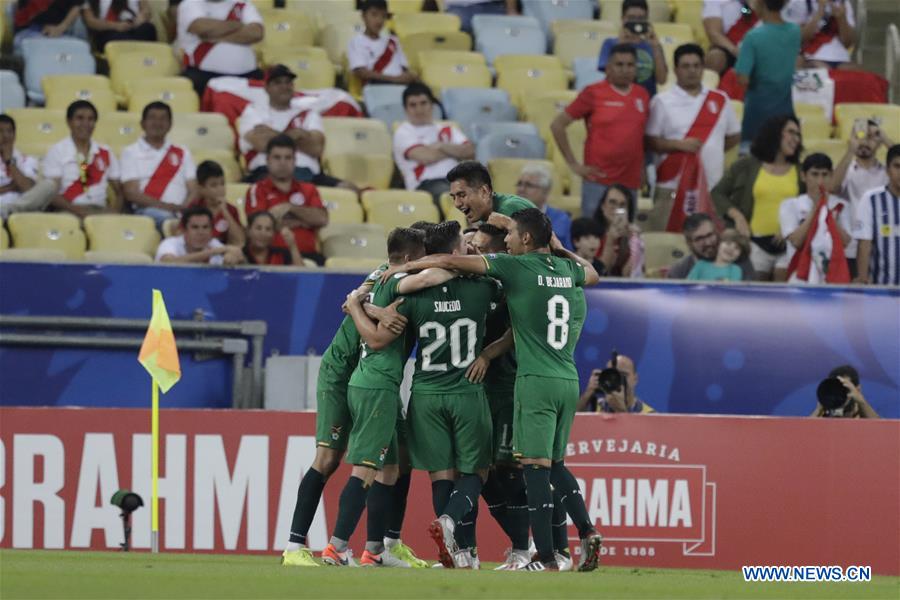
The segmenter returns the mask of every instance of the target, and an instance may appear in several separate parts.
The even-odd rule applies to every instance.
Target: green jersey
[[[509,216],[520,210],[537,207],[532,202],[524,198],[510,194],[501,194],[494,192],[492,199],[492,211]]]
[[[415,371],[411,390],[415,394],[451,394],[475,392],[482,390],[481,384],[472,384],[465,377],[467,368],[481,352],[485,329],[485,318],[493,301],[499,298],[498,285],[487,277],[464,277],[453,279],[441,285],[425,289],[406,297],[398,310],[409,318],[408,328],[417,333],[418,343]]]
[[[516,370],[515,350],[513,349],[491,361],[484,383],[486,390],[500,393],[507,392],[511,395],[515,384]],[[510,327],[509,312],[505,302],[498,304],[492,312],[487,315],[484,345],[486,346],[500,338]]]
[[[406,359],[409,355],[414,339],[407,327],[407,333],[400,336],[383,349],[375,351],[367,347],[364,341],[361,340],[358,364],[352,374],[349,382],[349,386],[372,389],[399,391]],[[380,307],[385,307],[392,303],[399,295],[398,289],[399,281],[406,274],[398,273],[383,284],[379,281],[375,285],[371,294],[371,302]]]
[[[492,254],[484,255],[488,275],[501,281],[506,293],[516,347],[517,376],[530,375],[568,379],[578,379],[573,354],[584,318],[584,298],[582,289],[585,279],[584,268],[575,261],[550,254],[535,252],[522,255]],[[580,321],[575,317],[580,313]]]
[[[359,357],[361,340],[359,334],[351,317],[345,316],[332,341],[324,353],[321,360],[319,378],[324,383],[345,386],[358,363]],[[364,283],[372,285],[379,279],[383,271],[389,266],[385,263],[373,272],[366,278]]]

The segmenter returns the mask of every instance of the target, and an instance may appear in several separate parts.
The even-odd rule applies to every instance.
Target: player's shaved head
[[[456,220],[439,223],[431,226],[426,233],[425,238],[425,250],[426,254],[439,254],[444,253],[449,254],[461,248],[460,238],[461,226]]]
[[[532,249],[544,248],[548,246],[551,240],[553,232],[549,219],[543,212],[536,208],[521,209],[510,216],[515,223],[518,235],[524,243],[526,234],[530,235],[530,245]]]
[[[473,239],[473,244],[479,254],[490,253],[505,253],[507,250],[505,239],[508,233],[507,230],[488,223],[481,223],[477,229],[476,235]]]
[[[411,228],[396,228],[390,232],[388,239],[387,246],[389,261],[392,264],[401,264],[408,261],[420,258],[424,255],[424,242],[425,236],[423,232],[419,230]]]

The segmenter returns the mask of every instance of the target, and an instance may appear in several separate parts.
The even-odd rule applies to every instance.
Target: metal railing
[[[885,65],[886,71],[885,75],[889,85],[888,92],[889,96],[888,103],[896,103],[900,102],[900,32],[896,24],[890,23],[886,29],[886,38],[885,42],[886,50]]]
[[[176,338],[179,351],[231,355],[233,365],[232,388],[232,404],[234,408],[261,408],[263,396],[263,346],[268,327],[264,321],[218,322],[175,320],[170,322],[176,334],[194,334],[193,337],[181,335]],[[138,350],[150,320],[88,317],[0,315],[0,328],[25,330],[42,329],[39,333],[0,331],[0,345],[66,347],[118,350]],[[139,337],[88,335],[87,332],[141,332]],[[249,393],[244,382],[246,354],[250,353],[250,380]],[[61,331],[79,331],[81,335],[68,335]]]

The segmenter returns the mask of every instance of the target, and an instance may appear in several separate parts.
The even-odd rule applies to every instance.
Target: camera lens
[[[834,377],[823,379],[817,389],[817,397],[820,404],[826,412],[841,408],[846,405],[848,398],[848,392],[840,380]]]
[[[602,370],[598,376],[598,385],[603,392],[608,394],[616,391],[622,388],[624,384],[624,377],[619,370],[612,368]]]

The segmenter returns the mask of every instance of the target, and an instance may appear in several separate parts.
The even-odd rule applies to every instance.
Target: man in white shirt
[[[421,82],[408,85],[402,96],[407,119],[395,131],[393,141],[394,159],[404,179],[406,189],[428,191],[438,206],[441,194],[450,191],[446,176],[460,161],[474,159],[475,147],[455,125],[435,123],[433,119],[433,97],[430,88]]]
[[[788,22],[798,24],[801,28],[802,41],[801,52],[805,59],[804,68],[845,68],[854,69],[858,68],[851,60],[849,50],[857,40],[856,27],[853,9],[849,0],[790,0],[781,13],[783,19]]]
[[[675,50],[674,59],[677,85],[653,98],[646,133],[650,147],[657,152],[657,178],[653,209],[647,223],[647,230],[665,230],[679,181],[683,161],[687,154],[699,154],[709,190],[721,179],[724,169],[724,152],[740,142],[741,126],[726,94],[718,90],[710,90],[701,84],[705,58],[702,48],[695,44],[683,44]]]
[[[413,82],[417,78],[409,69],[407,60],[397,37],[383,31],[385,23],[389,16],[386,0],[366,0],[362,7],[362,17],[365,28],[364,32],[356,34],[348,44],[347,55],[349,68],[365,85],[369,82],[403,84]]]
[[[706,59],[706,67],[719,73],[720,75],[735,65],[739,51],[739,46],[745,34],[759,23],[758,15],[755,14],[748,0],[703,0],[702,19],[704,29],[710,42],[710,46]]]
[[[178,6],[177,25],[177,44],[184,53],[184,76],[192,80],[196,92],[201,97],[209,80],[216,76],[227,75],[261,79],[262,75],[258,68],[253,44],[260,42],[264,36],[263,18],[252,2],[241,0],[185,0]]]
[[[171,128],[172,122],[171,108],[163,102],[152,102],[145,107],[142,113],[141,125],[145,136],[122,150],[121,167],[124,194],[126,201],[131,202],[135,213],[151,217],[160,226],[164,220],[174,217],[196,192],[196,168],[189,150],[185,147],[167,142],[166,137]]]
[[[0,218],[5,219],[13,212],[42,211],[56,194],[56,188],[53,182],[45,180],[37,182],[38,160],[31,156],[24,155],[15,148],[16,127],[13,119],[5,114],[0,114]]]
[[[56,209],[74,214],[80,218],[107,211],[108,187],[112,187],[115,198],[112,210],[117,213],[121,207],[122,195],[118,160],[110,148],[93,140],[92,136],[98,116],[95,106],[86,100],[78,100],[68,105],[66,117],[70,135],[51,147],[44,158],[42,165],[43,176],[55,182],[56,194],[51,203]]]
[[[213,218],[209,209],[199,206],[192,206],[183,211],[181,219],[183,234],[164,239],[157,248],[155,260],[162,263],[223,265],[228,266],[244,263],[245,259],[240,247],[222,244],[219,240],[214,238],[212,226]]]

